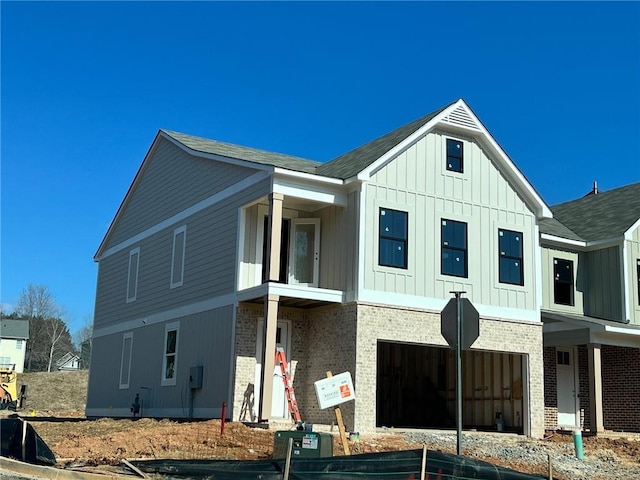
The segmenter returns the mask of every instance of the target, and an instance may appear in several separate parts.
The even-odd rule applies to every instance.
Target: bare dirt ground
[[[84,416],[84,401],[83,390],[69,385],[78,383],[86,385],[86,376],[69,377],[65,374],[31,374],[27,408],[20,412],[55,453],[60,465],[81,465],[94,466],[117,465],[123,459],[267,459],[272,455],[274,431],[249,427],[238,422],[227,423],[222,435],[220,420],[196,421],[178,421],[141,418],[88,420]],[[517,435],[469,433],[474,442],[464,443],[462,454],[523,472],[547,475],[548,465],[538,457],[511,454],[503,455],[512,446],[531,451],[545,451],[560,460],[573,460],[573,441],[571,436],[550,432],[544,440],[533,440]],[[583,472],[555,473],[554,478],[561,480],[573,480],[577,478],[640,478],[640,435],[630,438],[584,437],[585,458],[595,460],[590,469],[602,472],[602,465],[611,465],[614,472],[619,470],[622,474],[599,476]],[[455,446],[451,441],[451,435],[425,434],[410,435],[390,430],[376,435],[361,435],[358,442],[350,442],[352,453],[362,453],[422,448],[423,443],[430,449],[455,453]],[[339,435],[334,431],[334,455],[341,455],[343,451]],[[40,388],[55,397],[50,400],[40,398]],[[52,379],[55,386],[48,385]]]

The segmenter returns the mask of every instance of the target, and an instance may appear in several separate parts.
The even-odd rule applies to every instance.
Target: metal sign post
[[[461,455],[462,423],[462,352],[462,314],[463,307],[461,301],[461,294],[466,292],[456,291],[458,292],[451,292],[455,294],[457,319],[456,324],[456,404],[457,412],[456,416],[457,432],[457,445],[456,447],[457,455]]]
[[[461,455],[462,421],[463,423],[462,410],[462,350],[470,348],[479,335],[479,314],[469,300],[460,296],[467,292],[461,291],[453,291],[449,293],[456,295],[447,304],[441,313],[441,333],[451,348],[455,348],[456,356],[456,413],[457,435],[457,454]]]

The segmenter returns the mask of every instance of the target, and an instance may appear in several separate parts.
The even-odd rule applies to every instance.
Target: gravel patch
[[[612,450],[601,450],[585,453],[584,459],[580,460],[575,455],[573,444],[532,439],[517,435],[474,432],[463,432],[461,444],[463,455],[494,463],[492,459],[521,463],[530,466],[539,466],[538,472],[548,472],[549,454],[551,458],[554,476],[575,480],[623,480],[640,479],[640,458],[638,464],[620,459]],[[452,452],[456,451],[456,432],[439,432],[409,431],[407,432],[393,432],[401,435],[408,441],[424,444],[429,448]]]

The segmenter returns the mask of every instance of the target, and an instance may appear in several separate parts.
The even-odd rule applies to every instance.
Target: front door
[[[579,427],[579,420],[578,413],[579,411],[578,386],[576,382],[577,378],[577,356],[575,351],[575,347],[556,348],[557,394],[558,417],[557,422],[559,427]]]
[[[273,369],[273,382],[272,405],[271,418],[289,418],[288,406],[286,399],[282,374],[279,366],[274,364]],[[256,387],[255,392],[254,413],[257,419],[260,400],[261,370],[262,350],[263,321],[258,321],[257,346],[256,350],[257,358],[257,362],[255,372],[255,383]],[[280,347],[284,349],[289,368],[291,368],[291,362],[289,356],[289,321],[277,321],[276,338],[276,348]],[[275,351],[271,357],[275,359]]]

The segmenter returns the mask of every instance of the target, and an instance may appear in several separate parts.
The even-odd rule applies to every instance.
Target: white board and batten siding
[[[365,289],[405,296],[416,296],[434,299],[449,299],[451,290],[464,290],[471,302],[519,311],[528,310],[527,318],[534,318],[537,308],[536,217],[478,144],[472,140],[435,131],[426,135],[397,156],[372,176],[366,188],[366,218],[368,235],[365,240]],[[378,216],[380,207],[408,211],[408,269],[382,267],[378,265]],[[468,278],[441,275],[441,221],[445,219],[467,223],[468,243]],[[524,286],[504,284],[498,282],[498,229],[504,229],[522,232]],[[464,173],[447,171],[445,166],[447,137],[464,141]]]
[[[630,316],[629,320],[631,325],[640,325],[640,236],[640,226],[638,226],[630,233],[631,240],[625,240],[625,247],[627,254],[627,282],[628,302],[630,303],[629,310]]]
[[[542,249],[542,308],[555,311],[580,315],[584,315],[584,293],[587,287],[587,277],[586,254],[572,251],[543,246]],[[573,264],[574,287],[574,305],[566,305],[554,303],[554,259],[570,260]]]

